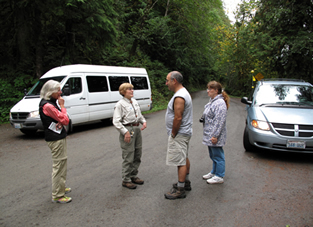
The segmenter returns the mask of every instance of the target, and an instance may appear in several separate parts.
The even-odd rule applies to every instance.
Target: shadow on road
[[[289,152],[285,152],[269,150],[257,150],[259,151],[250,152],[246,152],[246,155],[248,155],[254,158],[254,159],[258,159],[267,160],[284,162],[295,163],[302,163],[313,164],[313,154],[309,153],[301,153]]]
[[[109,127],[113,125],[111,120],[110,119],[106,119],[108,120],[99,121],[92,123],[82,125],[74,126],[72,131],[71,131],[69,135],[71,135],[76,133],[80,133],[86,131],[102,128]],[[17,138],[25,140],[40,140],[44,139],[44,131],[40,130],[35,133],[36,134],[28,135],[24,134],[20,132],[16,136]]]

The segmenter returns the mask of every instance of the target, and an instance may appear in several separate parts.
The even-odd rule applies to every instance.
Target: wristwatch
[[[174,138],[176,137],[172,134],[174,133],[171,133],[171,137]]]

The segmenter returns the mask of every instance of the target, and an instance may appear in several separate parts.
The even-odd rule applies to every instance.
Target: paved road
[[[225,183],[218,185],[208,185],[201,177],[210,170],[212,165],[206,147],[201,143],[202,127],[198,120],[208,99],[205,91],[193,93],[194,115],[194,134],[191,141],[191,173],[192,191],[188,192],[186,199],[172,201],[164,199],[164,194],[177,179],[176,167],[165,166],[166,146],[167,137],[165,133],[164,117],[165,110],[146,115],[149,127],[143,132],[144,144],[144,152],[139,176],[145,180],[145,184],[134,191],[121,187],[121,153],[118,141],[118,133],[112,125],[100,123],[74,128],[74,132],[68,136],[68,185],[72,188],[71,196],[74,200],[69,204],[55,204],[51,202],[51,159],[50,152],[43,138],[43,132],[29,138],[8,125],[0,125],[0,226],[132,226],[136,227],[157,226],[268,226],[313,226],[313,155],[307,155],[265,152],[257,153],[245,153],[242,142],[245,114],[244,106],[239,99],[232,98],[227,120],[228,137],[227,144],[224,148],[226,159],[226,170]]]

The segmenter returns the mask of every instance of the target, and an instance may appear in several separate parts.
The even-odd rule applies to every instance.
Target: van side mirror
[[[247,97],[243,97],[241,100],[242,103],[246,104],[251,106],[252,102],[253,101],[249,101]]]
[[[70,89],[68,84],[65,84],[65,85],[62,90],[62,94],[65,96],[69,96],[70,94]]]

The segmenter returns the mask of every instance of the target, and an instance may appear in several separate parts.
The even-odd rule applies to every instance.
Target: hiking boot
[[[185,181],[185,186],[184,187],[185,191],[191,191],[191,182],[188,180]],[[174,185],[173,183],[173,188],[177,189],[177,183],[175,183]]]
[[[210,179],[216,175],[214,174],[212,174],[211,172],[205,175],[203,175],[203,179],[206,180]]]
[[[212,178],[207,180],[207,183],[210,184],[219,184],[224,183],[224,181],[222,177],[215,176],[213,177]]]
[[[122,186],[130,189],[136,189],[137,186],[131,182],[124,182],[123,180]]]
[[[182,198],[186,198],[186,196],[185,189],[182,187],[177,187],[177,189],[173,187],[170,191],[165,194],[164,195],[166,199],[174,200],[177,199]]]
[[[141,179],[137,177],[132,177],[134,178],[131,178],[132,183],[139,184],[140,185],[144,184],[144,180],[141,180]]]

